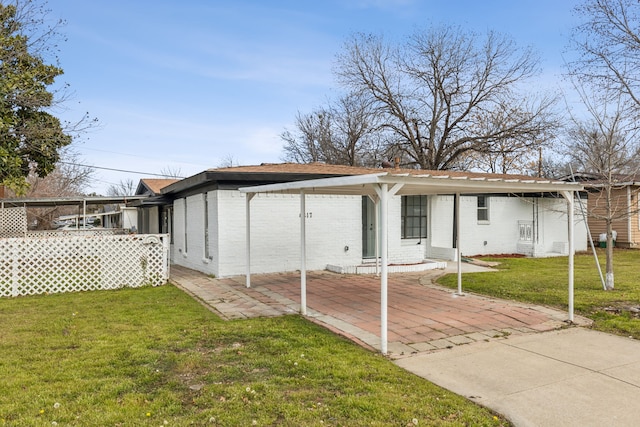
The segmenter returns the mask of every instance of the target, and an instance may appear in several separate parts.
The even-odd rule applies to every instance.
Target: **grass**
[[[438,387],[399,368],[382,356],[368,351],[298,316],[224,322],[174,286],[168,286],[0,299],[0,426],[161,426],[165,425],[260,426],[375,426],[454,425],[495,426],[508,424],[505,420],[461,397]]]
[[[640,250],[615,249],[614,254],[615,289],[610,291],[603,290],[592,254],[578,254],[575,258],[574,302],[576,313],[594,320],[594,329],[640,339],[640,318],[636,310],[640,310]],[[568,282],[567,257],[551,258],[482,258],[491,261],[499,261],[498,273],[471,273],[463,275],[463,290],[501,298],[555,307],[566,310],[568,305]],[[453,288],[457,287],[457,276],[449,275],[438,280],[440,284]],[[604,275],[605,254],[603,250],[598,249],[598,255]]]

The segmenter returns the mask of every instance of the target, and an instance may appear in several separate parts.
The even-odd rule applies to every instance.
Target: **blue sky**
[[[533,46],[542,56],[542,73],[535,87],[556,90],[561,83],[563,56],[571,28],[577,23],[571,11],[578,0],[327,0],[320,1],[216,0],[148,1],[144,0],[49,0],[52,16],[65,19],[67,23],[63,30],[68,40],[60,46],[61,65],[65,73],[58,81],[69,83],[75,96],[61,116],[73,120],[86,112],[99,119],[100,125],[75,145],[84,163],[100,167],[157,173],[164,168],[180,169],[183,175],[188,176],[218,165],[230,155],[242,165],[281,161],[282,151],[281,133],[292,126],[297,111],[308,112],[338,92],[332,71],[335,58],[347,37],[354,32],[381,33],[387,38],[400,40],[414,30],[442,24],[460,25],[478,31],[496,30],[511,35],[521,46]],[[126,179],[139,180],[143,175],[97,170],[91,190],[103,194],[108,185]]]

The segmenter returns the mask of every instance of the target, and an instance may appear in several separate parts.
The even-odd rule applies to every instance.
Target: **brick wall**
[[[172,257],[174,263],[221,277],[245,274],[245,264],[245,195],[235,190],[216,190],[208,193],[209,257],[205,257],[204,208],[205,198],[200,193],[174,202],[174,233]],[[309,270],[325,269],[328,264],[340,266],[353,266],[362,263],[362,202],[360,196],[308,196],[306,198],[306,265]],[[251,261],[253,273],[295,271],[300,269],[300,195],[258,194],[251,200]],[[519,245],[518,221],[531,221],[534,207],[530,200],[512,197],[490,197],[490,221],[479,224],[477,220],[477,200],[475,196],[461,197],[461,230],[463,255],[503,253],[516,253],[523,250]],[[455,254],[452,248],[453,196],[434,196],[429,198],[429,226],[427,239],[401,239],[400,221],[401,196],[390,198],[388,239],[389,261],[394,264],[417,263],[428,257],[453,259]],[[564,199],[546,199],[539,202],[539,216],[540,243],[535,252],[552,252],[555,242],[566,242],[566,220]],[[576,225],[576,250],[586,250],[586,234],[583,223]],[[187,208],[187,220],[185,224],[185,200]],[[185,246],[185,226],[188,241]]]

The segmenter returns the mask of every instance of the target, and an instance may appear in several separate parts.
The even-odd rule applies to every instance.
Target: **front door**
[[[375,258],[376,254],[375,246],[376,242],[375,215],[375,205],[371,199],[367,196],[362,196],[362,245],[363,251],[362,255],[363,259],[370,258]]]

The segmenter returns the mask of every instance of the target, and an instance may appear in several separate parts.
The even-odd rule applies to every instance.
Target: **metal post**
[[[86,228],[86,199],[83,199],[83,228],[87,229]]]
[[[462,296],[462,266],[460,238],[460,194],[456,192],[455,199],[455,209],[456,233],[456,247],[457,269],[457,294]]]
[[[249,288],[251,287],[251,223],[250,216],[251,218],[250,207],[250,200],[254,197],[255,193],[247,193],[246,196],[246,228],[245,226],[246,244],[246,287]]]
[[[574,322],[574,254],[575,250],[574,245],[574,192],[568,192],[569,197],[567,198],[568,222],[568,240],[569,259],[568,266],[569,270],[568,275],[568,309],[569,321]]]
[[[381,212],[380,219],[380,235],[381,265],[381,352],[386,355],[388,351],[387,346],[387,307],[388,301],[387,297],[388,289],[388,250],[387,243],[388,221],[388,183],[381,184],[380,199]]]
[[[300,222],[301,244],[300,252],[301,250],[301,294],[300,311],[302,315],[307,315],[306,298],[306,202],[305,204],[306,199],[304,190],[300,190]]]
[[[375,262],[376,266],[375,270],[376,272],[376,276],[380,277],[380,264],[379,251],[380,253],[379,246],[379,238],[378,233],[375,233]],[[374,200],[374,229],[377,230],[379,229],[379,210],[380,206],[379,199]]]

